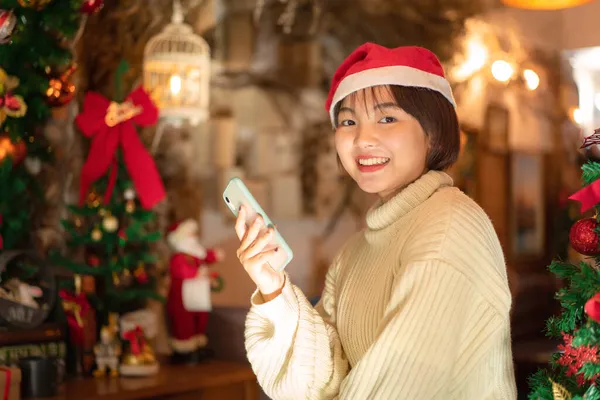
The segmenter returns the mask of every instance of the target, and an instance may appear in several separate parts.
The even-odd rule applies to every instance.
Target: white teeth
[[[367,159],[359,159],[358,162],[361,165],[367,166],[374,165],[378,165],[387,163],[391,159],[387,158],[371,158]]]

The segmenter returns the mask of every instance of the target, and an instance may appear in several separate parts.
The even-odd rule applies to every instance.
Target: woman
[[[503,253],[489,218],[471,199],[455,188],[445,170],[456,160],[459,149],[459,129],[450,86],[435,55],[420,47],[387,48],[369,43],[360,46],[344,61],[335,74],[326,107],[335,129],[335,145],[341,164],[362,190],[379,195],[379,200],[367,213],[365,230],[354,235],[343,248],[328,271],[322,299],[314,309],[299,288],[291,283],[286,274],[273,271],[264,262],[273,250],[263,251],[272,234],[259,218],[247,229],[243,207],[235,227],[241,242],[237,257],[257,286],[246,324],[246,346],[248,357],[263,389],[273,399],[429,400],[516,399],[509,321],[511,301]]]

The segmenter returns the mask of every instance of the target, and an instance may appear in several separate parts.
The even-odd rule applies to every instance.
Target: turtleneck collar
[[[380,200],[374,204],[372,208],[367,212],[366,219],[367,225],[370,230],[377,230],[382,229],[397,221],[403,216],[417,206],[429,198],[435,192],[442,187],[453,186],[453,179],[446,173],[439,171],[429,171],[407,186],[392,198],[385,202]]]

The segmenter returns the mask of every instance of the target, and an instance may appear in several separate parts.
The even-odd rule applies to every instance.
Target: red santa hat
[[[392,85],[427,88],[441,93],[452,105],[456,106],[449,82],[446,80],[442,66],[435,54],[425,48],[414,46],[407,46],[390,49],[373,43],[365,43],[352,52],[341,64],[334,75],[325,108],[329,113],[333,125],[335,123],[334,114],[335,105],[354,92],[370,87],[382,85]]]

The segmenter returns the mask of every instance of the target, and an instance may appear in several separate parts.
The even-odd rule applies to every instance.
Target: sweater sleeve
[[[344,400],[357,399],[393,399],[428,400],[452,398],[451,391],[461,385],[459,376],[452,375],[461,365],[465,367],[476,365],[479,360],[463,359],[474,351],[463,348],[464,342],[478,347],[476,354],[486,354],[485,348],[492,342],[491,337],[501,328],[502,320],[496,310],[489,306],[483,297],[473,289],[472,285],[464,275],[443,261],[433,260],[408,264],[394,278],[392,294],[377,331],[379,336],[351,371],[341,387],[339,398]]]
[[[282,293],[274,299],[265,303],[260,293],[256,292],[252,298],[252,305],[246,321],[245,340],[247,355],[259,382],[265,393],[275,400],[314,399],[331,399],[336,396],[348,370],[348,362],[343,352],[335,325],[335,265],[330,268],[326,278],[325,288],[319,303],[313,308],[300,289],[291,284],[287,276]]]

